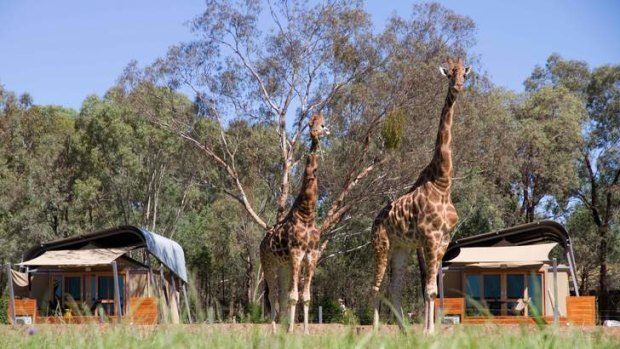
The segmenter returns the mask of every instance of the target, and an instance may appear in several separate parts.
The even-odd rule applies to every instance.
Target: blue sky
[[[18,93],[29,92],[37,104],[58,104],[78,109],[86,96],[93,93],[101,95],[112,86],[130,60],[135,59],[143,66],[164,55],[169,46],[192,37],[186,22],[203,11],[204,0],[165,1],[161,0],[60,0],[49,1],[19,0],[0,0],[0,83],[8,89]],[[565,58],[584,60],[593,67],[604,64],[620,64],[620,25],[616,18],[620,12],[620,1],[612,0],[582,1],[535,0],[512,1],[477,0],[446,0],[438,2],[462,15],[470,16],[477,25],[477,44],[472,50],[481,56],[481,63],[495,84],[517,91],[522,91],[522,84],[536,64],[543,65],[550,53],[557,52]],[[366,5],[376,26],[380,28],[393,13],[409,18],[413,1],[367,0]]]

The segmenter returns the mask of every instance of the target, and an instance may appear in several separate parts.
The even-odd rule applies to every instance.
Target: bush
[[[346,308],[343,313],[342,316],[342,320],[341,322],[346,325],[359,325],[360,322],[358,317],[355,313],[353,309],[349,308]]]
[[[260,304],[252,303],[251,302],[248,306],[247,311],[247,320],[252,323],[259,323],[263,322],[263,318],[261,312],[261,308]]]
[[[320,303],[323,309],[322,311],[323,317],[323,323],[341,323],[343,320],[343,312],[338,302],[332,299],[325,299]]]
[[[7,314],[9,299],[7,296],[3,296],[1,297],[0,298],[0,324],[7,324],[9,323],[8,319]]]
[[[362,325],[371,325],[373,321],[373,307],[367,304],[358,312],[359,322]]]

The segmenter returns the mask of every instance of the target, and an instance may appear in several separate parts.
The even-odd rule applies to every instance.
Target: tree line
[[[204,11],[190,22],[195,39],[172,46],[165,55],[145,67],[131,61],[104,96],[87,96],[79,111],[55,105],[37,105],[28,93],[18,96],[0,84],[0,260],[17,262],[23,251],[41,242],[124,224],[141,226],[178,241],[185,250],[188,266],[192,271],[196,308],[212,309],[217,319],[246,318],[265,302],[257,247],[265,231],[286,213],[297,193],[308,146],[307,125],[312,113],[323,112],[332,134],[324,141],[319,174],[318,225],[327,244],[313,284],[313,304],[332,309],[339,300],[355,311],[362,322],[368,314],[368,293],[373,270],[369,239],[371,223],[379,209],[409,188],[432,155],[434,138],[447,85],[437,69],[448,56],[463,57],[474,69],[457,104],[453,130],[454,181],[453,200],[461,218],[452,238],[456,239],[544,218],[563,221],[574,242],[581,293],[597,292],[602,316],[611,307],[607,294],[620,288],[619,222],[620,216],[620,65],[591,66],[553,53],[524,79],[524,92],[518,93],[495,86],[484,72],[484,61],[470,49],[476,43],[475,21],[434,3],[415,5],[407,16],[394,15],[379,31],[360,1],[329,1],[315,5],[297,1],[273,2],[208,0]],[[405,304],[416,304],[421,291],[413,263],[406,278]]]

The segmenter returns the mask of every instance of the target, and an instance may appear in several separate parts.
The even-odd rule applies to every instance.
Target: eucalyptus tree
[[[165,117],[147,108],[141,110],[150,120],[174,132],[201,150],[211,163],[217,166],[226,182],[220,189],[240,204],[255,224],[266,230],[282,217],[292,202],[290,193],[300,169],[298,165],[304,152],[303,137],[310,115],[321,111],[329,115],[331,102],[355,83],[360,83],[381,66],[381,60],[374,46],[370,20],[358,1],[333,1],[312,5],[299,1],[258,2],[207,1],[205,12],[193,20],[191,25],[197,39],[171,48],[166,58],[158,61],[146,70],[145,76],[161,86],[188,91],[195,95],[198,112],[195,118]],[[371,134],[378,127],[367,127],[367,131],[350,140],[358,148],[357,161],[349,162],[341,183],[329,192],[329,206],[325,207],[320,230],[326,233],[355,205],[348,194],[376,168],[376,160],[367,156]],[[231,127],[240,120],[270,129],[271,136],[253,148],[242,148]],[[251,165],[270,169],[263,180],[267,190],[265,197],[253,197],[247,189],[248,176],[253,170],[241,167],[240,162],[244,156],[257,159]],[[389,100],[380,101],[384,107],[373,110],[363,117],[377,124],[385,113]],[[204,138],[201,127],[208,127],[218,133],[217,137]]]
[[[517,145],[517,157],[519,164],[519,172],[515,183],[517,190],[517,194],[521,201],[518,213],[523,222],[532,222],[536,217],[536,210],[540,205],[543,199],[550,199],[559,205],[566,204],[573,188],[577,187],[578,181],[575,160],[578,156],[582,141],[581,126],[586,117],[585,106],[580,98],[563,86],[545,86],[538,90],[527,94],[525,100],[516,109],[516,115],[519,125],[520,136]]]
[[[549,57],[544,68],[538,67],[526,83],[526,88],[535,90],[550,86],[566,88],[579,97],[584,104],[587,114],[581,125],[582,138],[579,155],[575,158],[579,184],[572,189],[571,195],[579,200],[583,208],[589,210],[592,221],[596,228],[598,235],[597,251],[599,272],[598,290],[599,294],[599,307],[602,317],[606,319],[608,306],[609,277],[607,264],[610,252],[616,247],[611,242],[617,238],[617,219],[620,208],[620,195],[618,191],[620,170],[620,65],[605,65],[592,69],[583,61],[563,60],[559,55],[555,54]]]
[[[580,172],[582,183],[576,195],[590,211],[599,235],[599,308],[606,311],[609,307],[608,293],[609,289],[608,257],[611,250],[618,247],[611,242],[618,239],[618,220],[620,209],[620,65],[606,65],[595,68],[592,72],[591,78],[586,90],[589,119],[585,127],[586,137],[580,161]],[[607,319],[610,314],[602,312],[603,319]]]

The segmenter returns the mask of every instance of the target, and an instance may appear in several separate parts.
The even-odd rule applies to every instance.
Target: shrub
[[[9,300],[7,296],[3,296],[1,297],[0,298],[0,324],[7,324],[9,323],[7,315],[8,306]]]

